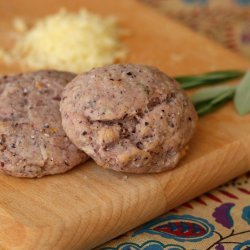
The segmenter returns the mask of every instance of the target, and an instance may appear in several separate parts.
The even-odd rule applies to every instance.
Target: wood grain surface
[[[126,175],[102,169],[91,161],[63,175],[53,176],[35,180],[19,179],[12,177],[0,175],[0,249],[34,249],[38,250],[55,249],[90,249],[139,225],[194,197],[215,187],[247,171],[250,166],[250,116],[240,117],[234,112],[233,104],[229,104],[219,111],[200,119],[197,131],[190,145],[189,153],[175,170],[159,174],[143,175]],[[63,6],[70,10],[76,10],[81,7],[85,7],[90,10],[105,15],[113,15],[117,16],[121,25],[127,29],[131,34],[123,40],[129,48],[128,62],[150,64],[156,66],[171,75],[195,73],[212,70],[231,69],[246,69],[250,67],[249,61],[192,32],[175,22],[160,15],[152,9],[132,0],[121,1],[115,0],[45,0],[41,1],[23,0],[0,1],[0,43],[5,45],[9,43],[6,33],[10,27],[12,18],[20,16],[31,22],[38,18],[54,12]],[[0,73],[16,72],[21,70],[17,67],[10,67],[0,64]]]

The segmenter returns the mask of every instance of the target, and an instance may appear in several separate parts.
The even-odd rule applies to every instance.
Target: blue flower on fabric
[[[144,233],[160,235],[161,237],[173,239],[180,242],[186,242],[184,241],[194,242],[198,242],[204,239],[212,236],[214,231],[214,226],[210,224],[207,220],[189,215],[169,215],[164,217],[156,219],[146,224],[140,229],[136,231],[132,234],[132,237],[135,237],[136,235]]]
[[[232,249],[234,250],[243,250],[250,249],[250,240],[248,240],[244,242],[239,244]]]
[[[173,244],[169,244],[165,245],[162,243],[158,241],[152,240],[146,242],[141,245],[139,245],[135,243],[123,243],[114,248],[103,248],[100,250],[185,250],[185,248],[181,246]]]
[[[231,209],[236,205],[233,203],[225,203],[216,208],[215,209],[212,215],[215,219],[216,222],[229,229],[232,228],[234,223],[232,218],[231,213],[230,215]]]
[[[250,226],[250,206],[247,206],[243,208],[242,217],[243,221],[244,219]]]

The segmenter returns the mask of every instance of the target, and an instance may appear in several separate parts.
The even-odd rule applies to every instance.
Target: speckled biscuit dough
[[[55,71],[44,71],[46,70],[10,76],[4,76],[0,78],[0,171],[7,174],[18,177],[27,177],[32,178],[55,174],[63,173],[67,171],[87,159],[86,154],[76,148],[70,141],[63,130],[61,123],[61,117],[59,109],[59,105],[63,89],[66,84],[76,76],[72,73]]]
[[[63,127],[72,142],[94,159],[100,166],[118,171],[136,173],[147,173],[160,172],[175,167],[182,156],[184,148],[191,138],[194,132],[197,120],[196,112],[191,102],[176,81],[157,69],[149,66],[128,64],[127,65],[117,64],[105,67],[97,68],[76,77],[65,88],[61,102],[61,108]]]

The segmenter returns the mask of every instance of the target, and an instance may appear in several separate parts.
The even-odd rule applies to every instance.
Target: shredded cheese
[[[16,27],[23,32],[21,37],[16,43],[10,54],[11,54],[12,61],[16,61],[32,69],[41,69],[46,68],[71,71],[74,72],[83,72],[95,67],[111,64],[125,57],[126,51],[119,39],[122,32],[118,27],[115,19],[112,17],[103,18],[86,10],[81,9],[78,13],[72,13],[62,10],[55,14],[46,17],[37,21],[29,30],[25,31],[26,24],[19,20],[15,22]]]

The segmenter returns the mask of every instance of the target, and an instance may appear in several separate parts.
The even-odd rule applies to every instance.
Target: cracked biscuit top
[[[70,141],[63,130],[61,123],[61,119],[59,107],[62,92],[65,85],[76,76],[72,73],[55,71],[49,71],[45,70],[31,73],[27,73],[9,76],[0,77],[0,171],[13,176],[22,177],[41,177],[45,175],[51,175],[65,172],[87,159],[86,155],[75,147]]]
[[[143,173],[158,172],[175,167],[182,155],[184,149],[193,134],[197,120],[197,116],[192,104],[177,82],[156,68],[142,65],[130,64],[117,64],[105,67],[97,68],[76,77],[65,88],[61,102],[61,109],[63,128],[74,144],[88,154],[101,166],[118,171],[137,173]]]

